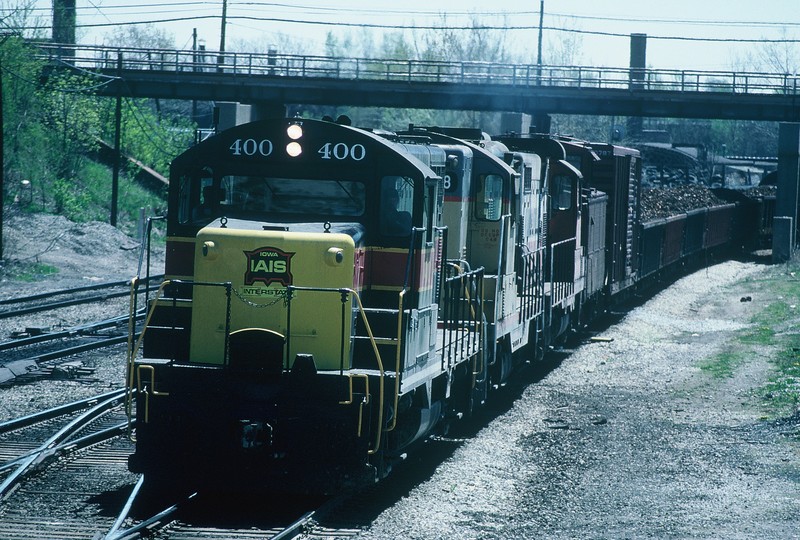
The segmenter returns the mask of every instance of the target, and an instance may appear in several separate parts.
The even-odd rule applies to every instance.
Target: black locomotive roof
[[[177,157],[172,164],[172,172],[209,167],[213,170],[221,166],[268,166],[276,171],[299,170],[308,171],[317,169],[331,174],[348,175],[354,171],[384,171],[390,169],[396,174],[402,174],[417,178],[438,177],[432,169],[388,140],[364,130],[331,122],[296,118],[262,120],[237,126],[219,133],[203,141]],[[290,144],[301,153],[293,157],[288,150]],[[298,126],[293,136],[289,132],[290,126]]]

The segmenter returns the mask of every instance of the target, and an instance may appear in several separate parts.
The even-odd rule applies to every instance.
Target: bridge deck
[[[797,103],[800,92],[798,75],[716,71],[664,70],[576,66],[545,66],[480,62],[447,62],[408,60],[328,57],[324,56],[217,52],[42,44],[41,55],[55,65],[72,66],[106,76],[123,78],[122,94],[138,97],[235,101],[249,103],[314,104],[418,108],[665,117],[682,117],[800,121]],[[116,84],[100,87],[100,93],[117,94]]]

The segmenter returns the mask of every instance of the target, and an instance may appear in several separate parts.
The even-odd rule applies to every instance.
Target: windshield
[[[366,190],[363,183],[345,180],[286,178],[268,178],[249,176],[225,176],[217,180],[210,176],[192,182],[181,190],[181,222],[201,221],[222,216],[263,219],[269,215],[269,219],[279,220],[293,215],[329,217],[356,217],[364,214]]]

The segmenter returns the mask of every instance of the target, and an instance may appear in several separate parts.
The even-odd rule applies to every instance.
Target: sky
[[[543,56],[552,58],[567,43],[576,43],[574,63],[602,67],[625,67],[629,65],[631,33],[647,33],[647,66],[660,69],[723,71],[741,70],[746,59],[757,59],[769,47],[781,52],[771,57],[786,56],[782,63],[794,74],[800,69],[800,0],[544,0]],[[359,24],[399,27],[442,25],[443,19],[449,27],[469,26],[474,19],[488,26],[523,27],[507,31],[507,44],[523,57],[535,62],[539,27],[539,13],[542,0],[391,0],[287,0],[272,2],[249,0],[227,0],[226,49],[232,51],[245,41],[264,44],[294,41],[307,45],[309,53],[322,54],[327,31],[339,35],[368,32],[379,38],[382,32],[399,32],[396,28],[363,27]],[[78,42],[86,44],[105,44],[114,26],[151,20],[153,26],[172,35],[176,47],[191,49],[193,28],[209,50],[219,50],[223,0],[77,0]],[[1,0],[0,17],[5,17],[13,7],[29,3],[45,25],[50,23],[52,0]],[[749,70],[776,71],[771,65],[760,63],[748,65]],[[779,40],[769,45],[757,41]]]

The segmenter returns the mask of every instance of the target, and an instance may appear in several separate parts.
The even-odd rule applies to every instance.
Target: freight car
[[[258,121],[219,133],[178,156],[171,165],[165,280],[151,307],[141,336],[130,349],[128,375],[136,449],[128,465],[151,483],[324,493],[384,478],[412,446],[480,408],[495,389],[514,376],[516,364],[533,359],[649,276],[693,253],[732,242],[729,207],[707,210],[701,226],[687,215],[682,226],[644,224],[639,210],[641,168],[636,150],[548,136],[492,139],[478,132],[431,128],[392,133],[356,128],[331,122],[295,118]]]

